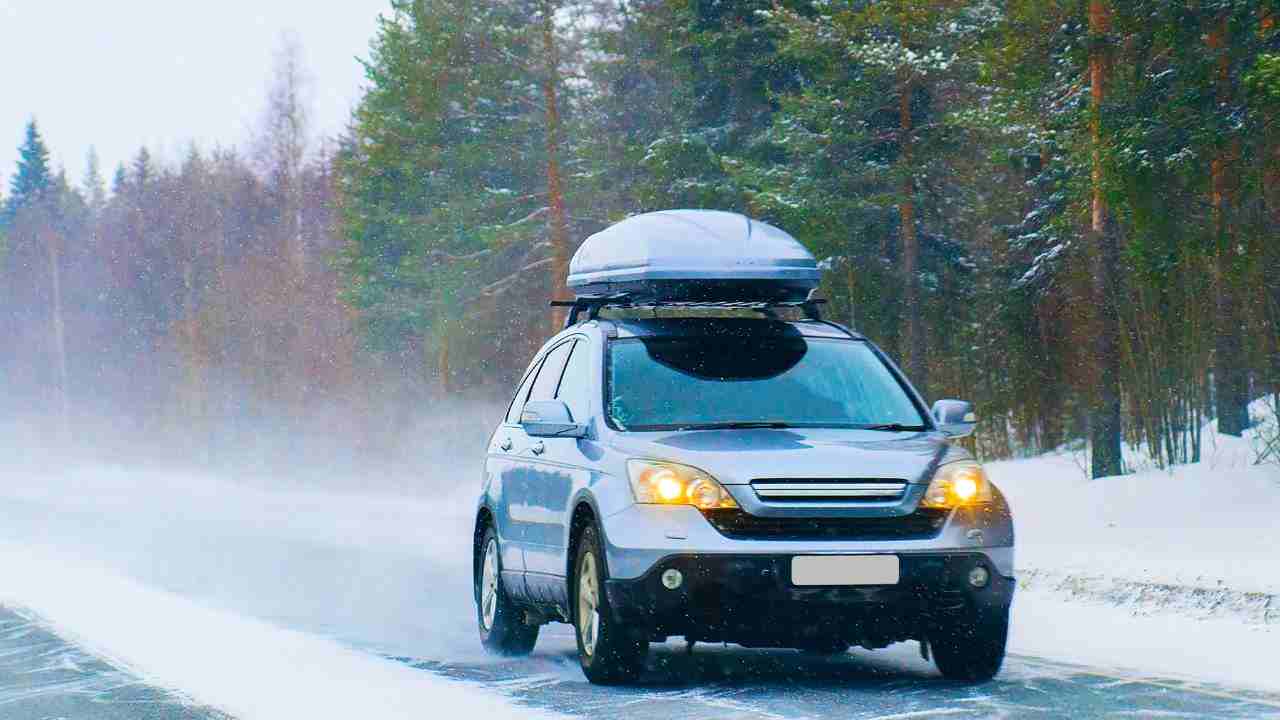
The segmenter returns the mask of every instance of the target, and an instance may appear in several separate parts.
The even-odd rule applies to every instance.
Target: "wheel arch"
[[[488,506],[483,505],[477,510],[473,533],[473,584],[478,585],[481,568],[483,550],[481,546],[486,532],[492,526],[497,531],[493,513]]]
[[[599,521],[599,513],[592,502],[585,495],[576,501],[571,517],[566,557],[565,576],[570,586],[573,581],[573,572],[581,536],[583,529],[590,525],[594,525],[603,538],[603,530]]]

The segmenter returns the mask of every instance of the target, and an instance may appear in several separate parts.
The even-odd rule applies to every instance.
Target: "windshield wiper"
[[[686,426],[686,429],[744,429],[767,428],[789,428],[794,426],[792,424],[782,421],[741,421],[739,422],[709,423],[705,424]]]
[[[894,432],[913,431],[922,431],[926,429],[924,425],[906,425],[899,423],[886,423],[884,424],[879,424],[859,426],[859,429],[878,431],[890,431]]]

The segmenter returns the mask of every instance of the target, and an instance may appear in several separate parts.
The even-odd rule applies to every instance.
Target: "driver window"
[[[574,346],[565,369],[556,397],[564,402],[568,406],[573,421],[577,423],[585,423],[589,415],[590,361],[591,354],[589,344],[584,339],[579,339]]]

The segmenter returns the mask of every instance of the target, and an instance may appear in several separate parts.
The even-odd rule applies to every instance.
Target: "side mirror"
[[[944,399],[936,402],[932,408],[932,415],[940,430],[951,438],[962,438],[971,435],[977,423],[977,417],[971,403],[958,400]]]
[[[573,422],[569,408],[563,401],[557,400],[529,401],[524,407],[521,416],[520,423],[528,436],[535,437],[560,437],[581,438],[587,436],[587,425]]]

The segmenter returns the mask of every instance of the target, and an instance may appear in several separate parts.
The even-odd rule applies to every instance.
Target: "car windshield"
[[[666,337],[616,340],[610,344],[608,364],[608,405],[611,422],[623,430],[699,429],[749,427],[821,427],[923,430],[926,424],[922,414],[893,374],[865,341],[804,338],[795,332],[786,334]]]

